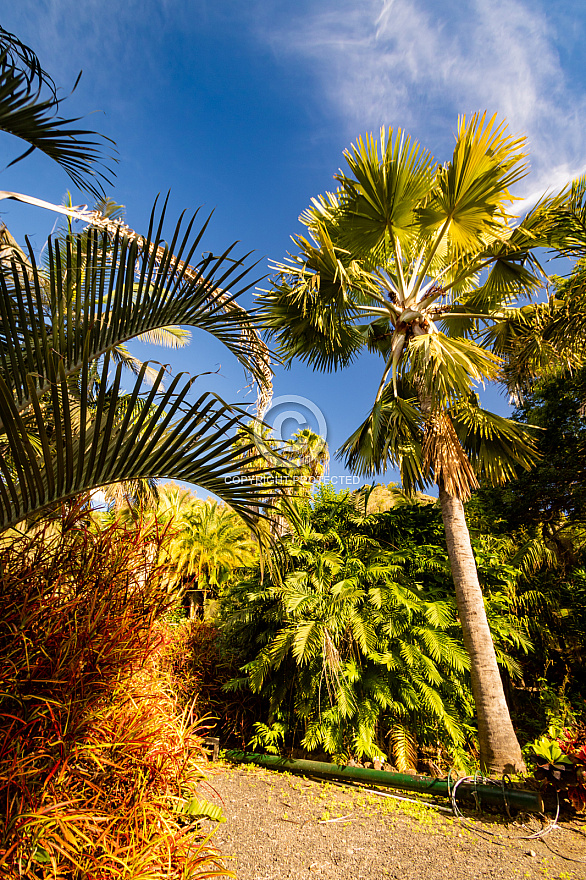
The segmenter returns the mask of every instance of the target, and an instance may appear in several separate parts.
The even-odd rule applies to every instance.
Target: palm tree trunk
[[[476,708],[479,737],[481,766],[485,772],[522,772],[525,768],[520,747],[513,728],[496,659],[494,647],[486,616],[483,596],[479,581],[462,502],[448,492],[440,484],[439,495],[450,563],[455,587],[457,605],[463,632],[464,645],[470,657],[472,690]]]

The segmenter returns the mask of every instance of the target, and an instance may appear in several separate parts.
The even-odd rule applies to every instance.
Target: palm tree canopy
[[[353,360],[364,347],[379,354],[385,360],[380,385],[368,417],[341,449],[349,466],[368,474],[398,464],[406,490],[422,489],[431,478],[465,499],[480,476],[495,484],[508,479],[515,466],[530,467],[536,455],[530,433],[514,423],[480,409],[476,387],[497,378],[501,368],[499,353],[480,343],[481,329],[502,318],[520,296],[528,296],[542,284],[542,271],[532,249],[549,241],[553,213],[562,203],[562,196],[541,201],[519,224],[510,212],[514,201],[510,188],[526,174],[524,140],[510,137],[504,124],[480,115],[460,119],[452,161],[440,165],[404,132],[381,130],[380,140],[368,135],[344,153],[349,171],[337,174],[338,190],[315,199],[301,218],[311,237],[296,236],[297,251],[287,263],[277,264],[273,287],[261,297],[266,322],[286,362],[296,357],[323,370],[339,369]]]
[[[586,174],[573,182],[567,198],[552,211],[553,221],[548,241],[558,254],[576,260],[571,271],[566,277],[552,276],[548,288],[547,301],[531,303],[518,310],[504,310],[501,319],[485,331],[486,341],[505,359],[504,378],[510,392],[518,403],[522,402],[525,392],[530,392],[533,384],[545,377],[559,377],[583,366],[586,338]]]
[[[173,523],[178,532],[171,546],[170,556],[177,575],[184,578],[197,578],[207,585],[216,587],[223,583],[233,570],[253,564],[257,557],[258,547],[245,523],[230,509],[215,502],[202,502],[195,500],[183,511],[179,519]]]

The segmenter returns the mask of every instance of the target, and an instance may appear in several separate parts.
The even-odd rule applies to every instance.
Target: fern
[[[400,773],[415,767],[417,760],[417,743],[412,733],[402,724],[396,723],[390,728],[389,735],[390,748],[394,764]]]

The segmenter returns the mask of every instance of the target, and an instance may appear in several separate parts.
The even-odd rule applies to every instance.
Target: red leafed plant
[[[165,568],[156,561],[168,536],[153,523],[113,524],[102,530],[79,507],[31,533],[5,540],[0,550],[2,601],[0,616],[0,817],[0,873],[1,877],[56,878],[100,880],[229,876],[203,831],[198,816],[207,809],[191,809],[202,774],[194,758],[201,757],[200,741],[189,711],[180,712],[164,662],[165,625],[161,619],[176,597],[169,591]]]
[[[570,760],[576,775],[576,784],[568,786],[568,796],[575,809],[583,811],[586,807],[586,724],[579,724],[571,728],[564,730],[558,741],[562,750]]]

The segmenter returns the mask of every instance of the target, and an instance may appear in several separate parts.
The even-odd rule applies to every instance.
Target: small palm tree
[[[208,593],[217,591],[219,587],[227,581],[235,570],[253,564],[258,554],[258,546],[252,538],[249,530],[243,520],[226,507],[215,502],[203,502],[195,500],[183,511],[180,518],[173,521],[173,527],[178,530],[170,550],[170,561],[176,576],[189,585],[190,617],[195,615],[193,590],[202,591],[204,610],[208,599]]]
[[[519,224],[510,212],[510,187],[526,174],[522,139],[510,138],[504,125],[476,115],[470,120],[460,119],[452,161],[442,165],[401,131],[381,131],[380,142],[369,136],[344,153],[350,172],[338,174],[338,192],[318,197],[301,218],[312,238],[296,237],[299,250],[286,264],[277,264],[274,287],[262,297],[266,319],[287,362],[296,357],[322,370],[339,369],[353,361],[364,348],[381,355],[384,365],[378,391],[365,421],[341,448],[348,465],[364,475],[378,472],[391,465],[399,465],[404,488],[411,493],[433,481],[438,485],[448,549],[466,648],[470,655],[483,767],[498,771],[524,767],[520,748],[513,730],[496,661],[462,504],[481,479],[496,485],[514,475],[516,466],[529,469],[537,457],[530,434],[516,423],[481,409],[475,392],[477,385],[498,378],[502,360],[481,339],[480,328],[499,322],[518,296],[529,294],[541,284],[541,269],[530,248],[547,242],[553,209],[559,206],[559,198],[540,203]]]
[[[307,491],[325,474],[329,463],[329,450],[325,439],[310,429],[306,428],[295,433],[291,439],[284,447],[282,452],[284,459],[288,462],[296,480]]]

